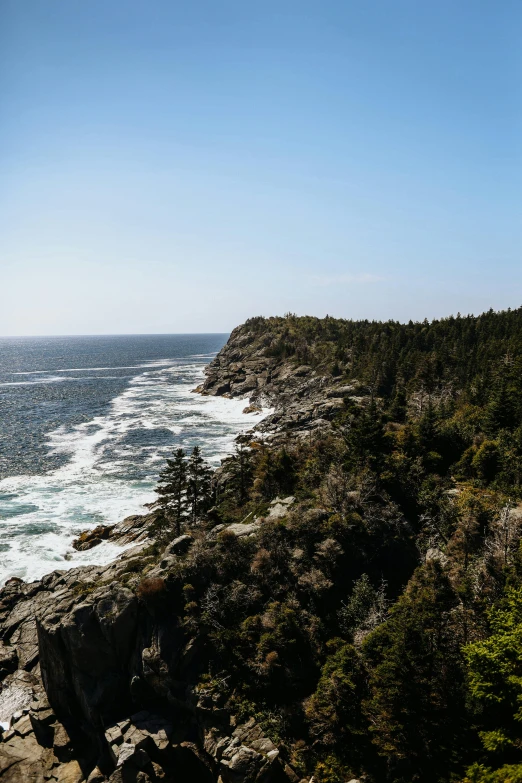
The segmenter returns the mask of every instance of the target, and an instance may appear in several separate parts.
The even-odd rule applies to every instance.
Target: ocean
[[[30,582],[55,569],[66,569],[83,564],[111,562],[121,549],[108,541],[89,551],[77,553],[70,544],[81,531],[103,524],[114,524],[128,515],[146,512],[143,505],[154,499],[154,487],[166,457],[173,449],[200,446],[206,459],[215,466],[232,451],[235,435],[254,426],[264,414],[243,414],[247,401],[202,396],[191,392],[204,379],[204,367],[226,342],[228,334],[158,335],[19,338],[0,338],[0,584],[13,575]]]

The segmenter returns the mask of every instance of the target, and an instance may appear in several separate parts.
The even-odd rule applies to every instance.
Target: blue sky
[[[250,316],[292,313],[406,320],[522,305],[522,177],[521,69],[522,3],[518,0],[272,0],[254,3],[242,0],[4,0],[0,4],[0,334],[62,334],[227,331]]]

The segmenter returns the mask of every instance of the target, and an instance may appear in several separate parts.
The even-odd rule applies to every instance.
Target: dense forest
[[[308,364],[349,383],[355,380],[366,390],[359,398],[348,397],[328,434],[271,446],[270,439],[256,437],[237,444],[236,452],[210,480],[198,453],[189,460],[179,451],[164,472],[159,489],[158,529],[162,542],[189,527],[197,542],[176,565],[168,592],[187,631],[205,641],[205,660],[197,688],[215,703],[231,706],[239,716],[255,715],[270,736],[286,747],[294,769],[320,783],[339,783],[356,778],[373,783],[522,782],[522,309],[409,324],[287,317],[249,320],[249,329],[266,337],[266,356]],[[226,524],[263,519],[256,535],[238,537]],[[290,496],[296,498],[284,514],[269,515],[270,502]],[[152,601],[156,587],[144,580],[140,590],[144,599]],[[194,525],[194,496],[205,522]]]

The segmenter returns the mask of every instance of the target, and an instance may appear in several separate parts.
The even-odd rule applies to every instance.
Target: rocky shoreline
[[[201,640],[190,638],[161,605],[162,597],[140,593],[139,585],[168,582],[170,570],[197,543],[191,535],[180,536],[159,553],[148,533],[152,521],[150,516],[128,518],[111,530],[111,540],[130,547],[110,566],[89,566],[54,572],[31,584],[12,578],[0,592],[0,719],[3,729],[0,739],[0,780],[12,783],[82,783],[114,783],[188,780],[229,783],[264,781],[268,783],[296,783],[299,779],[285,756],[285,751],[274,744],[252,718],[240,723],[216,696],[194,685],[194,664]],[[275,517],[285,511],[292,498],[274,502],[270,513]],[[245,526],[235,525],[235,535],[255,535],[257,522]],[[224,526],[204,535],[215,538]]]
[[[299,783],[284,747],[275,746],[252,717],[241,722],[215,694],[198,686],[195,674],[201,641],[182,628],[175,612],[166,610],[165,595],[175,595],[179,587],[172,579],[177,560],[205,543],[185,534],[161,551],[151,533],[156,515],[133,516],[114,526],[100,527],[82,534],[73,544],[80,552],[107,540],[126,548],[117,560],[108,566],[85,566],[50,574],[30,584],[11,578],[0,593],[0,721],[4,729],[0,737],[0,781],[7,783],[82,783],[115,783],[195,780],[205,783]],[[311,367],[271,357],[261,339],[244,326],[234,330],[227,344],[206,370],[206,381],[196,392],[247,399],[250,410],[268,406],[275,410],[255,428],[255,435],[272,439],[301,438],[330,429],[333,416],[344,406],[343,398],[363,399],[361,388],[345,385]],[[262,521],[251,518],[248,524],[221,525],[199,536],[213,541],[225,531],[236,536],[255,536]],[[294,498],[278,499],[269,506],[268,517],[284,515]]]
[[[359,384],[346,384],[342,379],[308,365],[298,363],[295,358],[279,359],[270,355],[270,334],[265,331],[260,335],[246,323],[234,330],[225,346],[205,370],[206,378],[203,384],[195,390],[200,394],[244,399],[248,401],[247,411],[266,407],[275,409],[254,428],[254,432],[262,434],[274,441],[291,438],[307,438],[311,433],[324,434],[331,430],[331,422],[344,407],[344,400],[348,398],[361,405],[368,399],[368,390]]]

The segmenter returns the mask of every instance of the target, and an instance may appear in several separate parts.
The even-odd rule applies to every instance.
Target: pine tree
[[[437,444],[438,428],[438,424],[436,412],[431,400],[429,399],[427,407],[422,417],[419,422],[419,440],[421,448],[425,451],[432,451],[436,450]]]
[[[407,395],[403,385],[396,385],[395,391],[389,411],[389,415],[392,421],[399,422],[404,422],[407,414]]]
[[[483,730],[480,735],[489,763],[502,767],[495,772],[478,763],[468,770],[466,781],[488,782],[517,781],[522,779],[522,755],[520,745],[521,698],[522,692],[520,651],[522,644],[522,587],[508,586],[501,599],[487,612],[491,631],[489,638],[478,640],[467,645],[464,650],[468,665],[469,689]]]
[[[360,465],[366,464],[373,470],[379,472],[382,466],[383,457],[386,447],[382,417],[375,400],[372,400],[367,409],[360,413],[351,431],[350,436],[351,445],[356,458]]]
[[[504,375],[498,379],[490,397],[486,410],[485,423],[485,427],[488,433],[495,434],[502,429],[511,429],[517,424],[512,397],[509,390],[507,381]]]
[[[159,497],[154,506],[162,511],[164,522],[168,528],[175,527],[176,535],[180,535],[183,522],[187,515],[187,500],[186,496],[187,486],[187,465],[185,452],[179,448],[175,453],[173,459],[167,459],[167,465],[160,473],[160,480],[156,492]]]
[[[389,618],[367,637],[363,645],[363,653],[369,673],[369,694],[363,706],[372,729],[373,741],[381,754],[387,758],[391,780],[404,783],[416,780],[426,783],[440,783],[447,780],[446,770],[454,761],[454,749],[462,743],[465,732],[465,685],[464,668],[454,627],[449,624],[457,599],[446,576],[438,564],[432,563],[416,572],[405,591],[390,612]]]
[[[228,486],[235,496],[240,506],[246,502],[248,495],[248,488],[251,482],[253,473],[252,454],[250,449],[246,447],[243,443],[239,442],[236,446],[235,453],[230,459],[229,468],[230,478],[228,482]]]
[[[190,514],[191,520],[194,524],[200,514],[209,507],[212,495],[212,474],[210,469],[206,464],[202,456],[199,447],[195,446],[189,459],[187,473],[187,498],[190,508]]]

